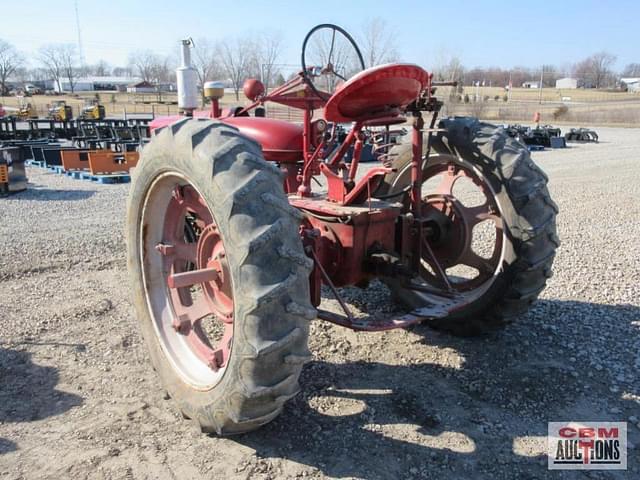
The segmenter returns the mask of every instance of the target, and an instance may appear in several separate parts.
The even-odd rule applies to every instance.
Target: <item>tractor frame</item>
[[[312,304],[318,308],[321,300],[321,285],[327,285],[342,308],[343,314],[318,309],[318,318],[355,330],[376,331],[403,328],[430,318],[445,316],[455,309],[457,296],[453,291],[443,294],[424,286],[412,285],[430,300],[432,307],[389,318],[355,318],[337,288],[351,285],[364,286],[376,277],[403,277],[407,283],[420,274],[421,257],[429,246],[422,238],[430,233],[430,226],[422,218],[421,208],[422,172],[429,155],[429,145],[442,103],[434,95],[437,86],[455,86],[455,82],[434,82],[432,73],[425,72],[425,85],[417,98],[402,110],[394,109],[383,115],[373,115],[369,118],[354,122],[342,141],[337,140],[335,125],[330,131],[325,119],[314,119],[314,112],[326,105],[329,95],[311,88],[303,70],[286,83],[267,94],[258,79],[246,80],[243,91],[252,102],[244,108],[221,109],[217,98],[212,98],[210,111],[185,112],[187,116],[205,117],[221,120],[232,125],[242,125],[249,115],[271,102],[303,110],[303,132],[302,161],[290,151],[265,149],[265,159],[279,163],[284,175],[284,188],[291,205],[306,214],[299,232],[307,254],[314,260],[314,267],[309,279]],[[398,202],[393,203],[372,196],[386,175],[393,171],[389,161],[385,161],[390,147],[390,126],[406,123],[409,116],[411,128],[412,159],[408,211]],[[384,132],[378,155],[381,165],[370,168],[360,179],[357,175],[364,143],[367,139],[366,129],[372,127],[382,128]],[[261,119],[256,127],[264,137],[279,138],[284,122]],[[313,177],[324,176],[327,187],[327,194],[314,193],[312,186]],[[164,117],[161,121],[152,123],[152,130],[175,122],[175,117]],[[350,164],[346,164],[343,159],[349,149],[353,151]],[[426,129],[424,113],[432,115]],[[398,200],[398,195],[392,195],[389,200]],[[265,113],[258,111],[256,117]]]

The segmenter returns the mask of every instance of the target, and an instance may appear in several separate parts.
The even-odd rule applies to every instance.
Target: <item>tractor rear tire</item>
[[[430,159],[440,156],[453,159],[462,158],[478,169],[490,185],[500,206],[503,221],[505,249],[502,264],[494,276],[493,283],[483,292],[463,307],[446,317],[429,321],[429,326],[461,336],[478,335],[504,326],[526,311],[545,287],[547,281],[552,275],[552,264],[559,244],[555,221],[558,210],[547,189],[548,177],[532,160],[526,146],[508,136],[504,129],[479,121],[474,118],[457,117],[440,120],[438,127],[444,130],[433,136]],[[387,175],[374,196],[389,198],[394,192],[400,195],[391,199],[408,203],[407,189],[410,182],[411,145],[406,143],[395,146],[393,168],[397,170]],[[392,281],[388,283],[396,299],[413,308],[423,306],[413,294]]]
[[[298,378],[303,365],[310,357],[307,342],[310,321],[317,313],[310,303],[308,280],[312,262],[304,253],[298,230],[301,217],[298,211],[290,206],[283,191],[281,174],[277,167],[263,160],[260,146],[233,127],[220,122],[202,119],[183,119],[158,131],[142,151],[141,159],[135,171],[128,202],[127,234],[128,266],[137,321],[150,352],[151,361],[167,393],[176,403],[183,416],[193,420],[202,431],[224,435],[248,432],[270,422],[281,412],[284,403],[299,392]],[[158,242],[163,233],[154,233],[166,214],[148,201],[155,184],[174,177],[190,184],[199,194],[215,221],[226,250],[233,296],[233,336],[227,363],[216,383],[205,387],[189,382],[188,369],[181,371],[169,355],[162,336],[167,319],[155,312],[149,290],[156,279],[147,274],[159,255],[151,242]]]

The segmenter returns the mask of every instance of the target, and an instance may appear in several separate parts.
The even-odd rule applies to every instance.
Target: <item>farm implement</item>
[[[501,327],[526,311],[544,288],[558,244],[555,223],[557,209],[547,190],[547,178],[531,159],[525,146],[501,129],[471,118],[438,118],[442,103],[434,96],[438,85],[431,73],[416,65],[400,63],[365,68],[360,50],[349,34],[336,25],[324,24],[313,28],[303,41],[300,72],[282,86],[267,91],[259,80],[246,80],[243,90],[250,102],[246,107],[220,110],[221,87],[205,83],[205,94],[212,99],[211,111],[196,111],[199,100],[195,70],[190,65],[190,41],[182,42],[182,64],[177,70],[180,116],[157,118],[150,125],[152,135],[134,172],[128,201],[127,252],[136,317],[163,385],[185,417],[190,418],[204,431],[228,435],[253,430],[277,417],[286,401],[298,393],[298,378],[303,364],[312,358],[307,345],[310,322],[319,319],[359,331],[374,332],[424,323],[456,334],[473,335]],[[340,287],[355,286],[366,289],[371,282],[382,282],[402,312],[383,319],[352,310]],[[264,117],[264,105],[271,102],[302,110],[303,122],[299,124]],[[370,145],[378,163],[363,167],[361,157],[365,145]],[[324,293],[335,297],[341,311],[329,311],[322,303]],[[408,130],[405,136],[391,134],[402,125]]]
[[[561,136],[561,130],[550,125],[538,126],[533,128],[518,124],[505,126],[505,129],[508,135],[529,146],[533,146],[551,148],[562,148],[566,146],[565,138]]]
[[[71,122],[59,122],[52,120],[30,120],[26,122],[20,122],[14,118],[0,119],[0,147],[15,147],[19,151],[21,165],[25,164],[49,169],[58,173],[65,173],[74,178],[92,180],[101,183],[116,183],[129,182],[129,170],[135,166],[139,157],[138,147],[148,139],[148,119],[129,119],[78,120]]]
[[[572,128],[569,132],[565,133],[565,138],[567,142],[590,142],[597,143],[599,139],[598,134],[593,130],[585,128]]]

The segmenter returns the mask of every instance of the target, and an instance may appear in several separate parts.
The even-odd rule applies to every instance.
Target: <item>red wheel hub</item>
[[[502,251],[502,220],[494,195],[489,186],[472,168],[452,163],[441,163],[428,168],[424,171],[424,181],[437,176],[442,176],[441,180],[432,193],[423,196],[423,218],[427,218],[428,235],[424,235],[422,241],[422,259],[431,267],[431,271],[423,269],[422,276],[427,282],[459,290],[468,290],[478,287],[492,277],[497,269]],[[488,220],[494,222],[496,234],[491,256],[487,259],[474,251],[472,243],[475,226]],[[454,195],[454,184],[464,178],[471,180],[476,188],[482,192],[484,200],[480,205],[467,206]],[[477,276],[460,280],[454,283],[450,282],[446,270],[457,265],[468,266],[478,271]]]
[[[176,335],[180,335],[196,356],[215,371],[227,364],[231,349],[233,334],[233,314],[234,310],[230,274],[223,242],[214,219],[205,202],[192,186],[175,186],[166,211],[163,232],[163,242],[155,247],[163,256],[163,265],[169,298],[173,312],[172,326]]]
[[[448,196],[436,194],[423,197],[423,205],[422,212],[423,218],[428,218],[428,226],[432,228],[434,233],[428,240],[434,254],[443,268],[447,268],[456,264],[466,248],[470,236],[457,202]],[[427,241],[426,237],[422,241]]]
[[[217,227],[214,223],[210,223],[202,232],[198,241],[197,248],[197,269],[212,270],[216,272],[216,278],[202,284],[205,297],[211,308],[212,312],[217,318],[226,323],[233,323],[233,304],[229,271],[224,246]]]

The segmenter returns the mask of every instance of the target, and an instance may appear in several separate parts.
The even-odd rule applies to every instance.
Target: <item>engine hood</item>
[[[301,125],[281,120],[259,117],[242,116],[221,118],[220,121],[236,127],[245,135],[258,142],[262,147],[264,158],[269,161],[288,163],[301,161],[303,157],[303,129]],[[150,124],[151,131],[171,124],[185,117],[178,115],[155,118]],[[208,117],[208,112],[198,112],[194,112],[194,117]]]
[[[242,133],[255,140],[262,146],[263,153],[266,160],[281,162],[293,162],[302,160],[303,152],[303,129],[301,125],[281,120],[259,117],[230,117],[222,119],[222,121],[238,128]]]

